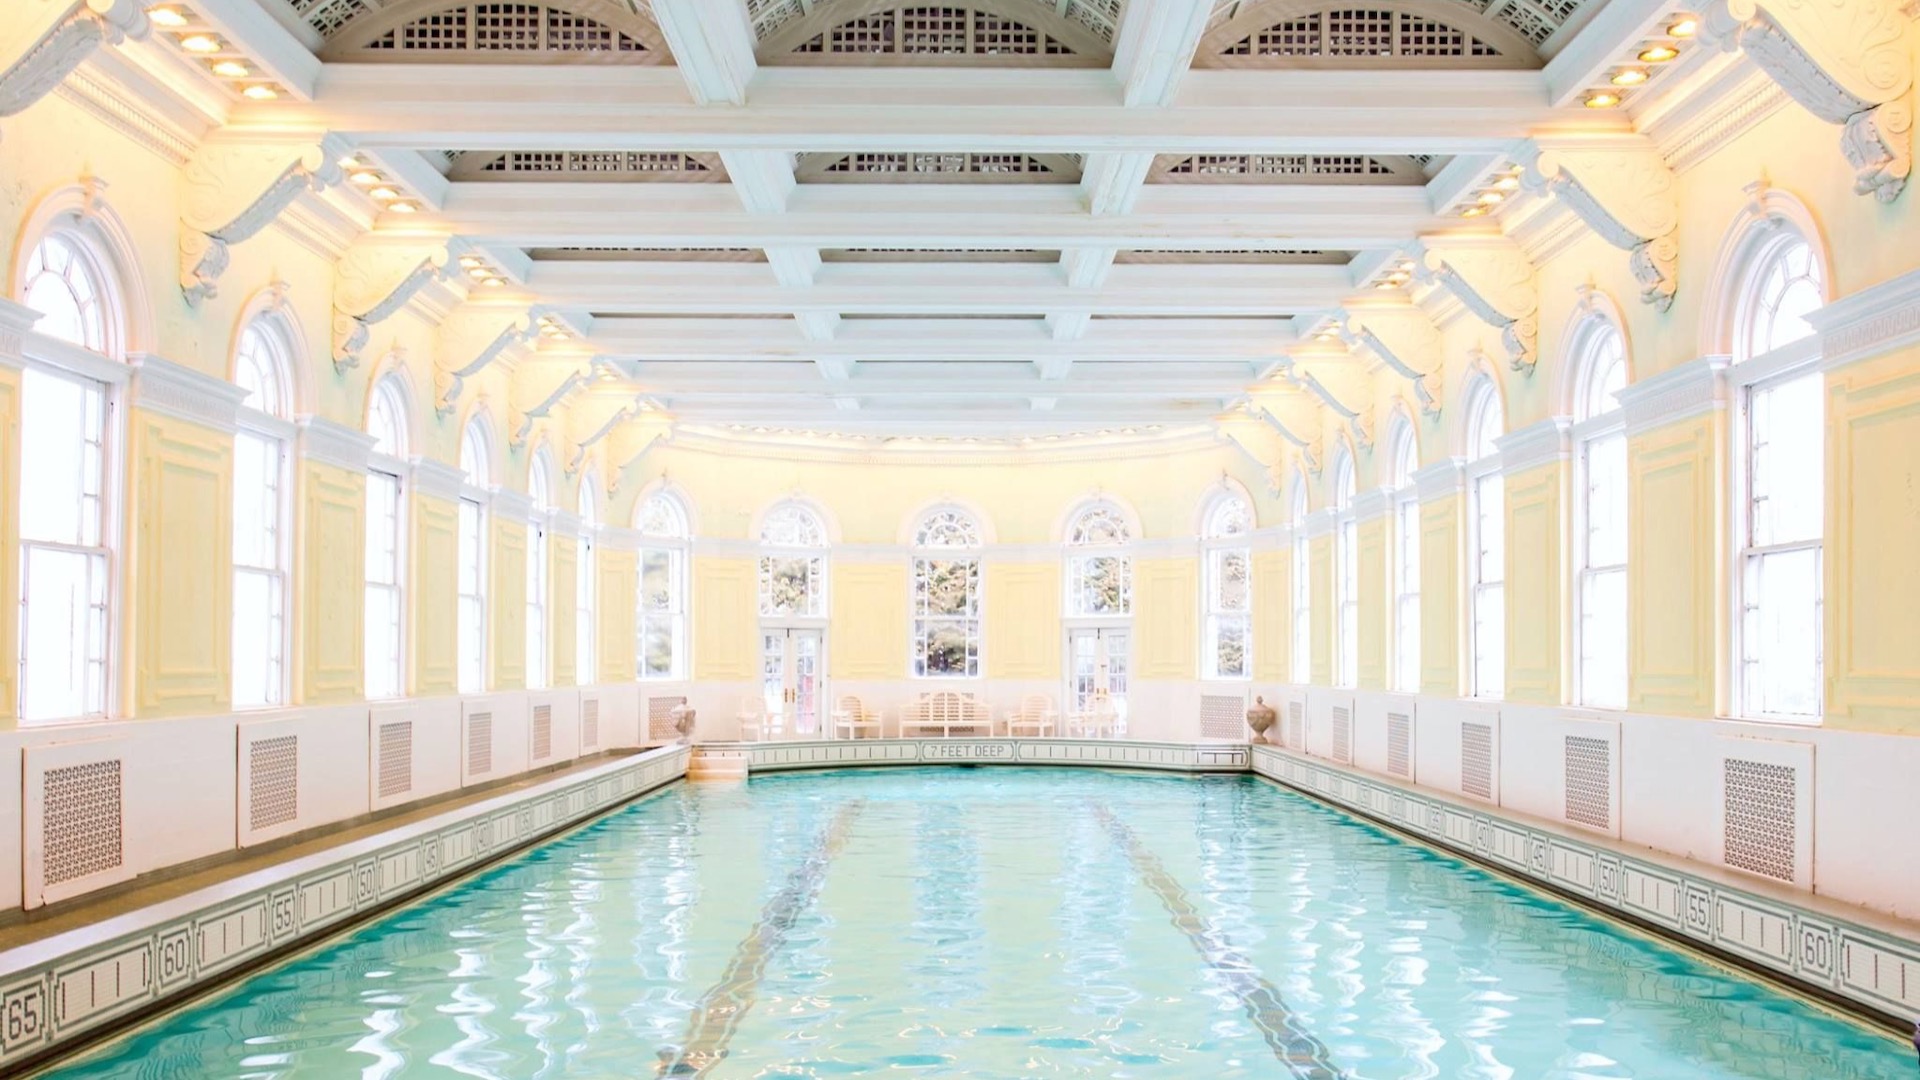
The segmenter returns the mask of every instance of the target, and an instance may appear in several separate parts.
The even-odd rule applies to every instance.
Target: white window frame
[[[689,669],[688,645],[688,569],[691,535],[691,515],[684,501],[670,491],[660,491],[642,498],[636,505],[635,525],[643,532],[636,563],[636,675],[641,681],[670,682],[684,680]],[[663,552],[667,555],[668,575],[668,607],[660,611],[648,611],[645,606],[645,566],[649,552]],[[657,624],[667,627],[672,653],[668,671],[650,674],[646,658],[648,629]],[[649,498],[665,499],[672,506],[678,532],[674,535],[646,531],[642,525],[642,518]]]
[[[1420,502],[1415,476],[1418,470],[1417,438],[1410,421],[1397,426],[1394,445],[1394,470],[1391,510],[1393,517],[1393,540],[1392,593],[1388,617],[1393,628],[1393,668],[1390,689],[1402,693],[1418,693],[1421,685],[1421,631]]]
[[[543,447],[529,458],[528,494],[530,501],[527,542],[525,680],[528,690],[549,689],[552,681],[549,626],[550,546],[553,471],[551,457]]]
[[[292,546],[291,449],[295,426],[285,418],[244,403],[236,411],[235,459],[245,451],[245,442],[255,442],[273,456],[271,566],[242,564],[238,533],[238,501],[244,497],[236,480],[234,487],[236,533],[232,561],[234,604],[232,623],[234,668],[230,675],[235,710],[281,707],[289,701],[292,624],[291,565]],[[269,641],[269,663],[274,672],[269,678],[264,700],[242,702],[239,693],[239,651],[244,632],[238,606],[241,580],[248,577],[266,578],[278,610],[268,612],[268,625],[276,627]],[[292,408],[293,378],[290,345],[285,329],[271,316],[258,316],[242,332],[242,348],[248,333],[259,334],[283,400],[274,404],[282,413]],[[238,382],[240,357],[235,358],[235,378]]]
[[[1468,515],[1468,555],[1466,573],[1469,696],[1489,700],[1504,699],[1506,653],[1505,580],[1505,480],[1498,446],[1477,446],[1486,408],[1501,409],[1500,431],[1505,432],[1504,407],[1491,376],[1480,375],[1468,398],[1468,461],[1465,467]],[[1497,528],[1501,546],[1497,578],[1487,576],[1488,549],[1487,535]],[[1497,624],[1483,623],[1482,611],[1497,612]]]
[[[1358,681],[1358,604],[1357,571],[1358,558],[1356,497],[1357,493],[1356,463],[1350,451],[1343,445],[1335,462],[1334,489],[1333,597],[1334,601],[1333,652],[1335,661],[1334,684],[1341,688],[1355,688]]]
[[[576,616],[575,665],[575,682],[582,686],[594,685],[598,682],[597,623],[598,576],[597,543],[599,528],[599,491],[596,476],[590,472],[583,475],[579,485],[577,502],[580,530],[576,542],[575,612]]]
[[[371,555],[372,524],[374,520],[374,483],[377,477],[392,483],[392,516],[394,521],[392,584],[374,581],[370,558],[362,569],[366,595],[363,620],[370,630],[376,609],[371,600],[376,595],[389,596],[396,624],[391,628],[397,648],[392,674],[392,693],[376,695],[372,679],[373,657],[363,655],[363,688],[370,701],[406,696],[410,654],[406,600],[408,590],[409,488],[411,473],[407,460],[408,402],[397,376],[387,375],[376,382],[369,403],[369,421],[376,403],[384,398],[394,413],[395,439],[389,453],[375,448],[368,456],[367,555]],[[372,633],[365,633],[362,641],[372,639]]]
[[[952,506],[938,506],[922,514],[915,522],[908,565],[908,676],[913,679],[949,682],[978,679],[984,674],[986,654],[983,629],[986,600],[986,585],[982,549],[985,539],[982,522],[968,510]],[[933,562],[971,563],[967,612],[958,616],[923,611],[917,583]],[[935,624],[959,623],[967,638],[967,670],[958,674],[929,672],[925,664],[930,636]],[[971,541],[950,545],[931,545],[923,542],[927,525],[943,514],[952,514],[970,528]]]
[[[1134,529],[1125,510],[1110,501],[1094,500],[1081,505],[1070,515],[1063,539],[1064,555],[1064,609],[1068,623],[1081,627],[1125,627],[1131,624],[1133,609],[1133,559],[1128,549],[1134,540]],[[1114,560],[1119,578],[1118,603],[1116,610],[1096,611],[1084,602],[1093,564],[1099,560]],[[1116,524],[1117,537],[1096,541],[1083,534],[1085,522],[1096,515],[1108,517]]]
[[[829,586],[828,534],[824,519],[816,510],[802,502],[788,500],[775,505],[764,515],[758,537],[760,552],[757,562],[757,610],[763,627],[825,627],[830,609]],[[774,564],[794,560],[806,562],[807,584],[805,605],[793,610],[782,610],[772,598]],[[771,531],[778,518],[787,515],[802,516],[812,533],[812,539],[790,542],[774,535]]]
[[[1305,475],[1296,472],[1294,489],[1290,505],[1290,591],[1291,625],[1290,674],[1293,684],[1306,685],[1311,681],[1312,634],[1311,621],[1311,570],[1307,522],[1309,506]]]
[[[1254,652],[1252,607],[1254,590],[1251,536],[1255,521],[1252,502],[1237,490],[1227,490],[1215,495],[1208,503],[1202,519],[1202,564],[1203,568],[1202,629],[1203,678],[1215,681],[1243,681],[1252,679]],[[1245,593],[1240,609],[1229,608],[1221,601],[1224,594],[1224,559],[1238,555],[1246,567]],[[1230,625],[1238,626],[1241,645],[1241,670],[1236,673],[1221,672],[1219,658],[1225,630]],[[1242,507],[1244,527],[1238,532],[1222,532],[1216,524],[1222,512],[1234,502]]]
[[[1596,565],[1592,553],[1594,506],[1610,494],[1623,511],[1618,527],[1625,533],[1628,476],[1625,467],[1616,478],[1621,490],[1607,494],[1596,489],[1592,461],[1597,448],[1616,444],[1624,460],[1627,439],[1624,410],[1617,401],[1596,403],[1595,397],[1602,390],[1594,384],[1602,376],[1603,350],[1616,350],[1623,378],[1627,371],[1624,336],[1611,320],[1595,319],[1582,329],[1574,350],[1577,369],[1575,421],[1570,430],[1573,451],[1573,577],[1571,632],[1574,702],[1588,708],[1622,710],[1628,705],[1630,668],[1623,665],[1619,686],[1607,688],[1590,685],[1593,678],[1591,654],[1599,630],[1591,596],[1606,578],[1618,578],[1624,596],[1628,566],[1627,543],[1620,544],[1620,561]],[[1609,635],[1616,635],[1622,657],[1626,654],[1630,614],[1623,606],[1617,627],[1605,628]]]
[[[492,452],[491,434],[477,416],[463,429],[461,455],[463,479],[458,499],[457,544],[456,672],[458,693],[481,694],[488,689],[489,649],[490,495],[487,485],[491,476]],[[470,519],[474,527],[472,567],[465,550]],[[467,469],[469,440],[473,445],[475,469]],[[462,647],[469,632],[475,643],[471,655]],[[466,586],[471,568],[474,587],[470,592]],[[477,625],[468,626],[469,618]]]

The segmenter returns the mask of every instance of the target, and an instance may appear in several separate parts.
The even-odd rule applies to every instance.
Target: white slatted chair
[[[748,695],[742,698],[737,715],[739,726],[739,738],[743,741],[762,741],[779,735],[783,728],[783,716],[777,712],[769,712],[764,701],[759,695]]]
[[[1075,737],[1110,738],[1115,735],[1118,722],[1117,710],[1108,692],[1097,689],[1089,698],[1084,708],[1074,713],[1069,720],[1069,733]]]
[[[1008,711],[1003,718],[1008,735],[1050,736],[1054,733],[1058,712],[1053,698],[1046,694],[1032,694],[1024,697],[1019,707]]]
[[[844,731],[846,738],[860,738],[863,732],[871,731],[874,738],[884,735],[883,719],[880,713],[870,707],[857,695],[848,694],[841,697],[831,716],[833,737],[839,738]]]
[[[990,713],[974,694],[948,690],[942,690],[922,694],[915,702],[902,711],[898,726],[900,735],[905,738],[909,729],[924,732],[931,729],[938,729],[943,738],[951,735],[954,728],[983,729],[990,734],[993,726]]]

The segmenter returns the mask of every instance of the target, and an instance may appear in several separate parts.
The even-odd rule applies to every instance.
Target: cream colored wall
[[[758,626],[757,561],[751,558],[699,556],[693,560],[692,607],[694,614],[692,639],[694,679],[721,682],[742,682],[758,677]]]
[[[454,693],[458,678],[454,613],[457,605],[458,508],[456,502],[416,492],[412,500],[413,532],[410,553],[410,639],[414,656],[411,693],[420,696]]]
[[[20,442],[20,372],[0,366],[0,553],[5,553],[0,565],[9,568],[17,565],[21,465]],[[0,618],[0,731],[14,725],[18,707],[18,618]],[[19,610],[19,573],[0,570],[0,611],[15,612]]]
[[[1391,600],[1388,594],[1389,517],[1380,515],[1359,522],[1357,528],[1357,556],[1356,595],[1358,607],[1358,633],[1357,686],[1362,689],[1381,690],[1388,686],[1388,613]]]
[[[1197,674],[1199,579],[1197,559],[1186,558],[1135,559],[1134,566],[1134,671],[1141,680],[1193,680]]]
[[[145,717],[221,712],[231,706],[233,457],[233,436],[136,406],[128,420],[126,502],[125,595],[135,598],[121,614],[126,673],[120,689],[126,715]]]
[[[636,678],[637,649],[635,612],[638,585],[637,556],[633,551],[616,550],[602,544],[597,548],[599,593],[597,606],[599,663],[598,677],[601,683],[631,682]]]
[[[1708,414],[1629,438],[1629,562],[1628,569],[1629,647],[1629,707],[1635,710],[1686,716],[1714,716],[1719,701],[1716,658],[1723,653],[1725,619],[1718,617],[1724,592],[1721,570],[1729,550],[1722,531],[1724,415]]]
[[[364,689],[363,642],[366,479],[362,473],[308,461],[299,467],[297,547],[294,558],[294,593],[306,602],[295,606],[298,625],[291,669],[296,675],[291,700],[297,704],[327,704],[360,700]]]
[[[1264,683],[1284,683],[1290,680],[1291,637],[1290,604],[1290,551],[1286,549],[1256,551],[1252,560],[1253,592],[1253,675],[1256,681]]]
[[[489,649],[490,689],[501,690],[525,688],[527,671],[526,605],[528,530],[526,523],[495,515],[489,553],[491,570],[488,619],[491,631]]]
[[[1062,677],[1062,635],[1059,628],[1063,610],[1062,573],[1059,561],[1019,563],[990,563],[986,568],[984,595],[988,599],[983,628],[986,673],[989,678],[1013,680],[1056,680]],[[1148,616],[1138,608],[1144,602],[1149,608],[1169,601],[1166,591],[1179,585],[1177,573],[1163,583],[1160,571],[1153,570],[1156,593],[1151,599],[1143,589],[1143,566],[1135,565],[1136,616],[1144,631]],[[904,609],[899,620],[883,620],[902,644],[901,661],[880,678],[898,678],[906,672],[904,650],[907,621]],[[903,588],[884,598],[873,598],[890,606],[900,604],[906,595]],[[1153,655],[1152,647],[1143,641],[1135,646],[1140,656]],[[1142,671],[1142,677],[1159,677]],[[904,586],[905,571],[899,577]]]
[[[1570,615],[1567,552],[1568,512],[1566,495],[1569,467],[1563,460],[1507,476],[1506,481],[1506,515],[1507,575],[1505,588],[1507,669],[1505,695],[1508,700],[1542,704],[1563,704],[1569,700],[1568,621]]]
[[[577,660],[577,537],[556,532],[549,535],[549,575],[548,598],[550,627],[548,636],[550,685],[560,688],[576,685],[578,681]]]
[[[1451,696],[1465,692],[1462,652],[1463,638],[1461,534],[1462,497],[1456,494],[1422,502],[1420,513],[1421,603],[1421,687],[1422,693]]]

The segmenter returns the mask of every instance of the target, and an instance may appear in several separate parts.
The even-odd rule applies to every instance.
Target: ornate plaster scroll
[[[1560,145],[1543,145],[1543,139],[1528,144],[1522,183],[1528,190],[1556,197],[1605,240],[1630,254],[1630,267],[1641,288],[1641,300],[1664,312],[1670,308],[1676,287],[1678,207],[1675,199],[1673,174],[1655,147],[1641,136],[1602,140],[1587,139]]]
[[[552,409],[576,389],[585,384],[592,362],[589,356],[581,354],[565,357],[544,357],[523,362],[513,373],[508,396],[509,440],[511,447],[518,448],[526,444],[535,421],[549,415]]]
[[[398,312],[429,284],[448,279],[453,256],[448,242],[361,242],[351,246],[336,264],[332,329],[333,361],[338,372],[359,366],[372,327]]]
[[[1297,450],[1307,470],[1318,476],[1323,468],[1321,423],[1318,409],[1304,393],[1294,389],[1263,388],[1254,390],[1251,396],[1258,416]]]
[[[1428,416],[1437,416],[1441,409],[1444,380],[1440,334],[1432,321],[1422,310],[1410,305],[1354,307],[1346,308],[1334,329],[1350,345],[1364,348],[1398,374],[1410,381],[1421,411]]]
[[[575,402],[568,414],[567,446],[569,450],[563,471],[570,480],[582,470],[593,447],[608,437],[618,425],[639,414],[639,401],[634,397],[589,395]],[[618,483],[616,475],[611,481]]]
[[[1232,441],[1261,471],[1269,494],[1278,497],[1283,493],[1286,474],[1283,464],[1284,444],[1276,431],[1249,408],[1223,414],[1216,418],[1216,424],[1223,436]]]
[[[1315,374],[1296,365],[1293,371],[1294,380],[1346,420],[1357,447],[1370,449],[1374,442],[1374,426],[1371,414],[1343,403]]]
[[[617,491],[629,467],[637,463],[654,444],[664,439],[671,433],[671,418],[656,411],[648,411],[643,404],[637,413],[615,426],[607,439],[607,460],[610,491]]]
[[[537,332],[534,313],[521,306],[500,307],[469,305],[455,311],[440,327],[434,378],[436,412],[444,416],[453,410],[466,380],[509,352],[533,340]]]
[[[1842,126],[1841,149],[1855,173],[1854,191],[1890,203],[1904,190],[1912,168],[1911,149],[1913,61],[1913,14],[1896,0],[1712,0],[1703,10],[1702,36],[1729,51],[1742,50],[1793,99],[1822,119]]]
[[[321,191],[342,179],[341,148],[328,139],[289,141],[216,138],[200,145],[185,168],[186,190],[182,216],[180,285],[190,305],[217,294],[217,281],[229,262],[228,246],[251,238],[273,221],[304,191]]]
[[[1519,245],[1503,237],[1429,237],[1421,239],[1424,250],[1417,274],[1446,290],[1483,322],[1499,331],[1509,366],[1515,371],[1532,373],[1537,362],[1538,315],[1538,287],[1535,269]]]
[[[7,5],[9,18],[16,20],[12,33],[0,33],[0,49],[4,49],[4,67],[0,67],[0,116],[11,116],[23,111],[58,86],[66,76],[103,45],[117,45],[128,39],[143,40],[151,29],[141,0],[67,0],[13,0]],[[35,14],[22,10],[37,4],[41,10]]]

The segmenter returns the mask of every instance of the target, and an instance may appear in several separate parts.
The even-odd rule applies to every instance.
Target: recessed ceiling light
[[[381,186],[370,189],[369,195],[376,200],[385,201],[391,201],[400,198],[400,192],[389,186]]]
[[[413,202],[403,200],[392,203],[386,208],[392,212],[404,214],[409,214],[417,211],[417,207]]]
[[[1585,98],[1583,104],[1589,108],[1608,108],[1619,104],[1620,99],[1617,95],[1607,91],[1595,91]]]
[[[504,285],[506,281],[503,277],[496,275],[490,275],[484,279],[484,284],[493,287],[499,287]]]
[[[470,255],[466,255],[459,258],[459,263],[462,267],[470,270],[483,265],[483,260],[476,256]]]
[[[1622,86],[1630,86],[1642,84],[1649,78],[1649,73],[1643,68],[1626,68],[1615,72],[1610,81],[1615,85]]]
[[[349,181],[360,186],[369,186],[379,183],[382,178],[378,172],[363,169],[350,174]]]
[[[273,87],[262,84],[256,84],[246,87],[243,91],[244,96],[253,100],[263,101],[276,99],[279,95]]]
[[[223,60],[214,64],[212,69],[215,74],[226,78],[244,78],[250,73],[250,69],[243,63],[233,60]]]
[[[185,15],[176,8],[168,7],[156,7],[148,11],[149,18],[155,23],[163,27],[172,28],[183,27],[187,22]]]
[[[480,281],[492,276],[492,271],[482,264],[477,261],[472,265],[467,267],[470,277]]]
[[[1495,182],[1494,186],[1498,191],[1509,192],[1515,190],[1519,187],[1519,181],[1517,177],[1509,175],[1501,178]]]
[[[1674,59],[1678,54],[1677,50],[1664,44],[1655,44],[1643,49],[1636,57],[1641,61],[1647,63],[1663,63]]]
[[[211,53],[219,51],[221,44],[217,37],[207,34],[193,34],[180,38],[180,46],[188,51],[198,53]]]
[[[1696,18],[1689,16],[1680,19],[1669,25],[1665,30],[1668,35],[1675,38],[1689,38],[1695,35],[1699,26]]]
[[[1479,195],[1478,200],[1481,204],[1491,206],[1499,203],[1504,200],[1504,195],[1498,191],[1485,191]]]
[[[1466,217],[1474,217],[1483,215],[1487,212],[1486,207],[1478,205],[1471,205],[1461,210],[1461,216]]]

